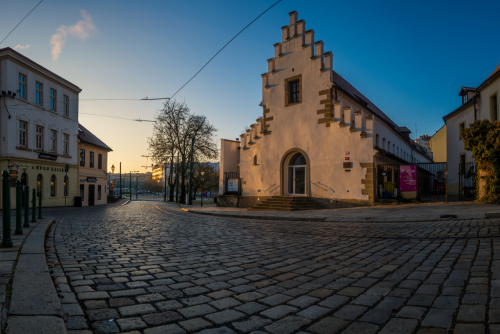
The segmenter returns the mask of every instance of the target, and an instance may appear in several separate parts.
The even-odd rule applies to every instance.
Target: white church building
[[[423,148],[410,139],[410,129],[397,125],[373,103],[333,69],[333,55],[331,51],[324,52],[324,41],[315,41],[314,30],[306,30],[305,20],[297,20],[297,11],[289,13],[290,23],[282,28],[282,40],[274,45],[274,56],[267,60],[268,68],[262,76],[262,114],[238,140],[221,140],[219,206],[253,207],[274,196],[293,197],[310,197],[328,207],[340,207],[366,205],[373,205],[377,197],[377,178],[386,183],[396,178],[397,171],[377,174],[377,166],[383,164],[408,164],[433,162]],[[416,193],[401,193],[403,197],[415,197]]]

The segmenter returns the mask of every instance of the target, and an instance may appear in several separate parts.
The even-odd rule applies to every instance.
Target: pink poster
[[[401,192],[408,191],[417,191],[417,166],[415,165],[400,165],[400,190]]]

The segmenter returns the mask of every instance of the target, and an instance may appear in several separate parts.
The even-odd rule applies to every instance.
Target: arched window
[[[42,192],[43,188],[43,178],[42,174],[38,174],[37,177],[37,193],[44,192]]]
[[[53,175],[51,177],[51,197],[56,197],[56,177],[57,176]]]
[[[257,165],[257,155],[254,156],[254,160],[253,164],[256,165]]]
[[[69,180],[67,174],[64,178],[64,196],[68,196],[68,184]]]

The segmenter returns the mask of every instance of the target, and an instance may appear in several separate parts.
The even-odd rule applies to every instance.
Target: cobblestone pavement
[[[492,219],[418,223],[348,223],[251,220],[205,216],[186,213],[166,204],[149,202],[133,202],[123,206],[88,208],[62,212],[47,241],[48,259],[62,302],[69,333],[189,333],[220,334],[243,333],[312,333],[316,334],[343,333],[412,333],[427,334],[500,333],[500,220]]]

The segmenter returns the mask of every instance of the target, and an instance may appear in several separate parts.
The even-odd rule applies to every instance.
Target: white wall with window
[[[38,187],[44,187],[43,196],[49,196],[43,206],[64,205],[64,172],[60,172],[67,163],[70,167],[68,174],[68,198],[72,198],[67,204],[72,205],[74,197],[77,193],[78,159],[77,137],[78,133],[78,100],[81,89],[77,86],[30,59],[10,48],[0,48],[0,132],[4,139],[0,141],[0,166],[2,170],[9,169],[8,165],[18,165],[30,166],[24,170],[18,170],[18,175],[27,174],[27,182],[31,189]],[[55,175],[55,196],[51,196],[51,175]],[[39,173],[43,179],[40,185],[36,182]],[[2,96],[2,91],[11,93]],[[52,169],[57,170],[54,174]]]

